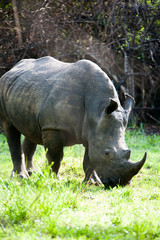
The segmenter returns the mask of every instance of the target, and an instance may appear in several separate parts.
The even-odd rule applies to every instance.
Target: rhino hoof
[[[20,178],[21,179],[25,178],[29,178],[29,177],[28,173],[24,173],[22,172],[18,174],[17,172],[13,171],[12,170],[11,177],[12,178],[14,178],[16,176]]]

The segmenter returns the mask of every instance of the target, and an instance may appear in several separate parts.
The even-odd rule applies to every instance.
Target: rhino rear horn
[[[105,111],[106,114],[110,114],[115,111],[118,107],[118,103],[114,100],[111,98],[110,97],[110,101],[109,105],[106,106]]]
[[[128,160],[130,159],[131,154],[131,150],[124,150],[123,157],[124,158]]]

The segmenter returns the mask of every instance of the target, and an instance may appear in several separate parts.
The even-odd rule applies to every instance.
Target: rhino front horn
[[[146,160],[147,156],[147,153],[145,152],[144,156],[141,161],[137,162],[131,162],[131,166],[130,173],[132,176],[132,177],[138,173],[144,164]]]

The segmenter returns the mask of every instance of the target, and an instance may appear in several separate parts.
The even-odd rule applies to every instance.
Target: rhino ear
[[[115,111],[118,107],[118,103],[114,100],[110,98],[110,102],[108,106],[106,106],[105,111],[106,114],[110,114]]]

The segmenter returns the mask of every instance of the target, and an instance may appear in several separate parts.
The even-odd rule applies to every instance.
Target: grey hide
[[[52,171],[58,174],[60,163],[63,157],[63,147],[78,144],[83,144],[85,151],[83,166],[85,174],[84,182],[93,182],[97,184],[103,183],[107,187],[113,187],[117,185],[126,185],[134,175],[136,175],[143,165],[146,159],[146,153],[141,161],[137,162],[131,162],[130,157],[131,151],[127,148],[124,137],[129,115],[134,103],[134,99],[130,96],[126,94],[126,102],[122,108],[117,93],[113,84],[106,74],[94,63],[85,59],[74,63],[65,63],[48,56],[38,59],[25,59],[16,64],[13,68],[1,77],[0,82],[0,122],[4,128],[12,158],[13,166],[12,176],[16,173],[23,177],[28,177],[34,169],[32,158],[38,144],[43,145],[47,151],[46,156],[50,165],[52,162]],[[25,137],[22,147],[20,143],[20,137],[22,133]],[[25,166],[22,156],[22,150],[24,154],[27,166]]]

